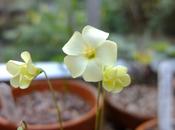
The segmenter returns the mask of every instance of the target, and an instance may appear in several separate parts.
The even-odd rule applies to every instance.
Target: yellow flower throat
[[[84,54],[86,58],[91,59],[93,59],[95,57],[96,53],[96,52],[95,48],[88,46],[86,46],[84,50]]]

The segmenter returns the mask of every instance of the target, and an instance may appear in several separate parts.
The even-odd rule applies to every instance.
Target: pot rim
[[[75,119],[70,120],[63,122],[63,128],[65,128],[77,125],[78,124],[82,123],[91,118],[93,118],[94,115],[96,115],[96,100],[97,96],[96,91],[97,91],[94,86],[88,83],[82,82],[84,81],[69,79],[55,79],[50,81],[67,81],[72,84],[76,84],[80,87],[86,91],[86,93],[92,94],[91,95],[94,100],[95,104],[93,104],[89,111],[83,114]],[[40,124],[30,125],[29,123],[28,128],[33,130],[37,130],[42,128],[42,130],[55,129],[61,128],[59,127],[61,126],[57,123],[52,123],[54,124]],[[2,117],[0,117],[0,124],[4,125],[5,126],[10,125],[8,126],[17,127],[17,124],[14,123]],[[38,81],[33,81],[36,82]]]
[[[147,130],[147,129],[152,127],[156,125],[157,125],[157,119],[155,118],[152,119],[144,122],[135,129],[138,130]]]

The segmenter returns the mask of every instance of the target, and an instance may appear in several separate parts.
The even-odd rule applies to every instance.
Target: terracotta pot
[[[53,80],[51,81],[55,91],[64,91],[64,87],[63,87],[65,84],[66,83],[69,88],[69,91],[78,95],[82,97],[91,107],[90,111],[81,116],[76,119],[63,122],[63,126],[64,130],[93,130],[95,125],[96,106],[96,89],[89,84],[82,82],[84,81],[71,80],[67,80],[62,79],[58,80]],[[48,89],[48,85],[46,81],[34,81],[31,86],[27,89],[24,90],[16,89],[13,90],[13,94],[15,98],[19,97],[23,95],[26,95],[34,91],[43,91]],[[28,126],[29,130],[60,130],[60,128],[58,124],[36,125],[31,125],[29,124]],[[13,124],[13,123],[1,117],[0,118],[0,130],[16,130],[17,126],[17,124]]]
[[[133,114],[123,110],[117,107],[117,105],[116,105],[110,100],[108,96],[106,96],[105,105],[106,103],[106,113],[107,113],[106,115],[109,120],[113,122],[116,126],[116,127],[123,128],[127,128],[134,129],[140,124],[144,122],[153,118],[154,117],[151,117],[147,116],[149,117],[139,115],[139,112],[138,115]]]
[[[157,125],[157,119],[154,119],[147,121],[143,123],[136,128],[136,130],[150,130],[151,128],[155,128]]]

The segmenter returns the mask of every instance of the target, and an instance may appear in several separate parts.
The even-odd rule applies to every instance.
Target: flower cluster
[[[82,33],[78,32],[75,32],[68,42],[64,45],[63,50],[67,55],[64,59],[64,62],[67,66],[71,73],[74,78],[82,76],[85,81],[94,82],[103,81],[103,86],[107,91],[114,92],[118,92],[122,90],[122,89],[130,84],[130,77],[127,73],[127,68],[120,66],[113,66],[116,62],[117,56],[117,45],[114,41],[107,40],[109,33],[100,30],[88,25],[83,28]],[[29,52],[25,51],[26,52],[21,53],[21,57],[25,62],[21,62],[10,60],[7,64],[7,69],[9,73],[13,76],[10,82],[12,86],[17,87],[24,89],[28,87],[33,79],[43,71],[41,69],[34,66]]]
[[[117,56],[117,45],[114,41],[107,40],[109,33],[100,30],[90,26],[85,26],[82,31],[82,33],[78,32],[75,32],[68,42],[67,42],[63,48],[64,53],[68,54],[67,55],[64,59],[64,63],[66,64],[72,75],[72,77],[76,78],[77,77],[82,76],[85,81],[94,82],[101,81],[103,82],[103,86],[107,91],[114,92],[119,92],[124,87],[125,87],[130,84],[130,77],[127,73],[127,69],[125,67],[119,66],[113,66],[116,62]]]
[[[112,92],[119,92],[125,87],[129,85],[131,81],[129,76],[127,72],[127,68],[123,66],[114,66],[116,62],[117,58],[117,45],[114,41],[107,40],[109,33],[102,31],[91,26],[85,26],[82,31],[82,33],[78,32],[75,32],[68,42],[64,45],[63,50],[67,55],[64,59],[64,62],[67,66],[71,73],[72,77],[76,78],[77,77],[82,76],[85,81],[92,82],[98,82],[102,81],[103,86],[107,91]],[[36,77],[43,72],[47,80],[52,96],[54,102],[57,109],[57,113],[59,122],[62,130],[63,130],[61,117],[60,114],[60,109],[57,103],[54,93],[52,85],[49,80],[45,71],[39,68],[35,67],[32,61],[30,53],[26,51],[21,53],[21,57],[24,62],[22,62],[11,60],[6,64],[7,70],[12,76],[12,78],[10,81],[11,85],[16,88],[18,87],[22,89],[28,88],[32,80]],[[99,104],[97,107],[96,126],[96,130],[100,129],[100,117],[102,117],[102,112],[100,112]],[[100,101],[100,96],[97,96],[97,105]],[[21,125],[18,130],[25,129]]]

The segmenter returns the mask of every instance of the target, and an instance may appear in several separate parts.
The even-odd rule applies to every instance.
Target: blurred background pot
[[[51,80],[53,86],[55,91],[62,92],[65,90],[64,86],[66,82],[66,84],[69,90],[69,92],[73,93],[81,97],[85,100],[85,102],[89,104],[90,106],[90,110],[86,113],[76,119],[74,119],[63,122],[63,126],[64,130],[93,130],[95,125],[96,105],[96,92],[95,88],[88,84],[83,82],[84,81],[70,80],[59,79],[57,80]],[[28,89],[22,90],[18,89],[14,89],[13,92],[14,98],[17,98],[24,95],[27,95],[35,91],[44,92],[42,91],[48,90],[48,85],[46,81],[34,81]],[[29,124],[28,127],[29,130],[59,130],[60,128],[59,124],[54,123],[56,124],[50,124],[38,125],[40,124],[32,125]],[[0,129],[5,130],[16,130],[17,128],[17,124],[15,124],[9,121],[2,117],[0,117]]]
[[[149,120],[152,117],[147,117],[136,115],[133,114],[126,111],[122,110],[117,107],[107,99],[106,104],[106,106],[107,114],[106,114],[108,119],[113,122],[113,123],[117,125],[117,127],[122,128],[129,128],[133,129],[137,127],[139,124],[144,122],[145,121]]]
[[[157,98],[157,88],[154,86],[143,85],[139,84],[134,84],[136,85],[132,85],[127,88],[124,89],[121,93],[113,94],[107,94],[106,99],[106,110],[107,114],[106,115],[109,120],[113,122],[116,126],[117,127],[123,129],[129,129],[127,128],[135,129],[139,124],[151,119],[156,116],[157,109],[157,102],[156,104]]]

